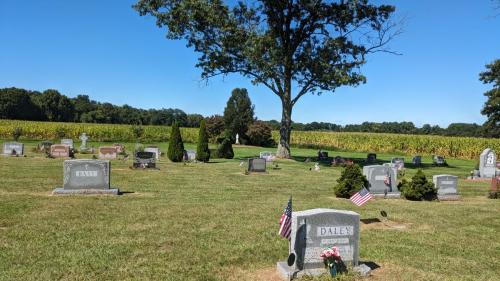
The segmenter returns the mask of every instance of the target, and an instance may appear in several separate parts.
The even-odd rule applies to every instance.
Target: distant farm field
[[[481,152],[488,147],[500,152],[500,139],[496,139],[461,137],[453,137],[418,135],[363,133],[335,132],[303,131],[292,131],[291,146],[308,148],[340,150],[360,152],[375,152],[402,153],[406,155],[439,155],[461,159],[478,160]],[[132,125],[104,124],[72,123],[44,122],[7,120],[0,120],[0,138],[5,139],[11,138],[12,131],[17,127],[22,128],[23,132],[21,139],[37,140],[50,139],[57,139],[57,130],[62,128],[65,132],[67,137],[77,140],[79,135],[84,132],[93,140],[100,141],[135,141]],[[143,126],[144,130],[142,141],[157,142],[168,141],[170,134],[170,127],[164,126]],[[196,143],[198,135],[198,128],[182,128],[181,132],[185,142]],[[272,135],[276,142],[279,140],[279,133],[275,130]]]

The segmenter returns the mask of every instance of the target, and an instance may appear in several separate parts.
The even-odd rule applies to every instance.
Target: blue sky
[[[0,0],[0,87],[17,87],[35,90],[56,89],[71,97],[81,94],[88,94],[92,99],[142,108],[179,108],[188,113],[199,113],[204,115],[221,114],[232,89],[236,87],[247,87],[259,118],[265,120],[282,118],[279,99],[264,86],[254,86],[245,78],[236,75],[210,80],[208,84],[200,80],[200,70],[195,68],[197,54],[185,47],[185,42],[165,40],[165,31],[157,28],[152,17],[141,17],[131,7],[133,0],[108,0],[68,1],[64,0],[26,1]],[[303,97],[294,109],[293,120],[297,122],[321,121],[342,124],[360,123],[364,121],[412,121],[418,126],[427,123],[445,126],[454,122],[483,123],[485,118],[479,113],[485,101],[482,93],[489,88],[478,81],[478,75],[486,64],[500,57],[500,16],[494,17],[493,2],[489,0],[465,1],[374,1],[396,5],[397,16],[407,18],[403,34],[391,43],[391,48],[404,55],[374,54],[362,70],[369,80],[366,84],[354,88],[344,87],[337,89],[335,93],[325,93],[319,97],[310,95]]]

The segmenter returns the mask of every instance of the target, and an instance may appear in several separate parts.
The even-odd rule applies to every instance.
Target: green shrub
[[[428,181],[425,175],[421,169],[419,169],[416,174],[412,178],[412,182],[405,182],[401,187],[401,192],[404,197],[409,200],[435,200],[437,197],[437,190],[434,185],[434,183]]]
[[[247,132],[247,136],[251,145],[261,146],[266,147],[271,147],[275,145],[277,145],[276,144],[272,138],[272,130],[270,126],[265,123],[261,121],[257,121],[252,124],[249,127]]]
[[[200,122],[200,126],[196,156],[196,160],[203,162],[208,162],[210,158],[210,151],[208,145],[208,135],[206,129],[206,122],[207,121],[203,120]]]
[[[169,145],[168,149],[167,156],[171,161],[176,162],[180,162],[183,160],[184,152],[184,147],[179,127],[178,126],[175,122],[172,126],[171,136],[169,141]]]
[[[347,165],[343,170],[339,179],[337,180],[338,184],[334,187],[334,191],[336,196],[342,198],[349,198],[364,187],[368,188],[368,181],[363,174],[358,164],[354,164],[352,165]]]
[[[22,134],[22,128],[18,127],[16,127],[12,132],[13,139],[17,142],[20,137]]]
[[[232,147],[232,141],[229,135],[226,132],[225,136],[226,137],[222,139],[221,142],[218,147],[216,154],[218,158],[232,159],[234,157],[234,153]]]
[[[402,178],[400,182],[398,183],[397,187],[400,192],[402,192],[405,186],[408,185],[408,180],[406,178]]]

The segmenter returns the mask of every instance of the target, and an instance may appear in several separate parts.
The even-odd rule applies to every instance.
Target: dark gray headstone
[[[136,152],[134,156],[134,160],[133,165],[134,168],[156,168],[155,154],[152,152]]]
[[[420,166],[422,163],[422,156],[416,155],[418,156],[414,156],[412,159],[412,161],[413,165],[418,166]]]
[[[251,172],[266,172],[266,161],[265,159],[257,158],[250,158],[248,161],[248,171]]]
[[[433,164],[438,166],[445,165],[446,163],[446,161],[444,157],[442,156],[436,155],[434,156],[433,157]]]
[[[290,267],[282,263],[278,263],[278,270],[284,278],[290,272],[293,276],[312,275],[322,275],[325,271],[323,261],[320,255],[324,250],[335,246],[339,248],[342,261],[347,265],[357,265],[359,260],[359,242],[360,234],[359,221],[360,217],[357,213],[350,211],[327,209],[314,209],[310,210],[302,211],[292,213],[292,225],[290,254],[295,254],[295,262]]]
[[[458,195],[457,187],[458,185],[458,178],[457,176],[449,175],[434,175],[433,178],[433,182],[438,191],[438,195]]]
[[[374,163],[376,161],[377,157],[378,156],[374,153],[369,153],[367,156],[367,162],[370,163]]]
[[[20,156],[24,154],[24,144],[15,142],[8,142],[3,144],[3,153],[4,155],[13,156]]]
[[[112,194],[117,195],[119,191],[116,189],[110,189],[110,180],[111,168],[110,161],[82,159],[77,160],[65,160],[63,166],[63,188],[56,188],[53,192],[53,194],[60,195],[83,194]]]
[[[497,157],[495,153],[492,149],[488,148],[487,147],[480,155],[480,166],[479,164],[480,176],[483,178],[491,178],[496,176],[496,161]]]

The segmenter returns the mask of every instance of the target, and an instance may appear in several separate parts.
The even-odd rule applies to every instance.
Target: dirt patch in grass
[[[393,230],[405,230],[410,228],[411,227],[411,223],[405,223],[397,222],[389,220],[369,219],[362,219],[361,222],[361,231],[366,230],[374,229]]]

